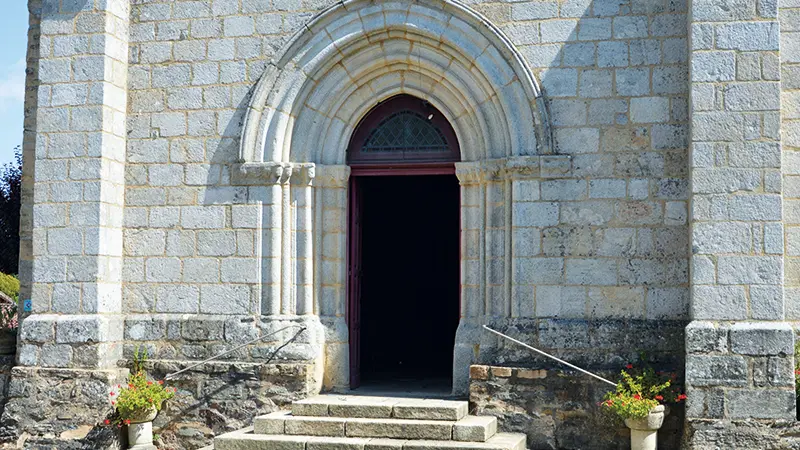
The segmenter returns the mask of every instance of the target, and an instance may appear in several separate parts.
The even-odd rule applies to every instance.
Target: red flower
[[[115,393],[114,392],[110,392],[110,396],[113,396],[111,397],[115,396]]]
[[[684,394],[681,394],[677,396],[677,401],[681,401],[686,399],[688,397]]]
[[[151,381],[148,381],[147,384],[149,386],[153,384]]]
[[[659,401],[663,401],[663,396],[659,395],[655,396],[654,398]]]
[[[111,402],[112,406],[115,405],[116,402],[112,401]]]
[[[630,363],[626,365],[626,369],[633,369],[633,364]]]
[[[128,419],[127,419],[123,422],[127,425],[130,425],[131,421]]]
[[[159,380],[158,383],[159,385],[163,385],[164,383],[164,381],[163,380]]]
[[[105,425],[109,425],[110,424],[110,420],[108,419],[107,418],[104,422]]]
[[[641,400],[641,395],[639,394],[634,394],[633,398],[636,400]]]
[[[134,388],[134,385],[130,383],[128,385],[129,388]]]

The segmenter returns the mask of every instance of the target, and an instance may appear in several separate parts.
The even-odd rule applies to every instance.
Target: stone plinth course
[[[279,411],[255,418],[253,427],[218,436],[213,443],[216,450],[292,449],[303,450],[347,449],[370,450],[397,449],[456,449],[525,450],[526,437],[522,434],[497,433],[497,421],[495,417],[467,415],[468,403],[464,401],[379,397],[324,395],[294,402],[290,411]],[[346,410],[353,414],[343,414]]]

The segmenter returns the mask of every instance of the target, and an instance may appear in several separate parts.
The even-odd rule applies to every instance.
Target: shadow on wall
[[[688,122],[687,5],[685,0],[573,0],[511,4],[510,17],[514,22],[502,26],[503,31],[515,42],[540,82],[550,109],[556,152],[572,155],[573,171],[570,178],[540,182],[540,200],[556,203],[560,217],[548,226],[533,234],[542,240],[533,243],[535,257],[564,257],[563,264],[529,265],[539,270],[530,288],[535,291],[530,317],[574,320],[661,321],[684,321],[688,319]]]
[[[556,153],[573,155],[573,171],[570,178],[540,181],[540,201],[554,202],[560,210],[557,222],[533,232],[531,274],[532,305],[522,319],[496,320],[495,328],[576,364],[615,377],[623,366],[639,359],[641,351],[656,368],[684,373],[684,329],[688,320],[689,295],[688,164],[688,87],[687,2],[683,0],[571,0],[513,3],[506,9],[475,6],[496,23],[511,20],[501,28],[520,50],[540,82],[550,110]],[[525,366],[547,374],[541,379],[471,381],[471,399],[481,412],[500,415],[503,429],[526,432],[533,448],[617,448],[627,446],[628,433],[624,426],[614,427],[595,404],[607,389],[520,348],[491,337],[486,354],[482,342],[480,364]],[[678,406],[668,419],[659,447],[679,449],[683,410]],[[598,441],[595,430],[608,428],[610,432]],[[490,399],[509,399],[499,405]]]

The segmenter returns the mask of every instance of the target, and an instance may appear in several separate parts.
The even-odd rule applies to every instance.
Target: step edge
[[[520,444],[526,442],[526,435],[522,433],[498,433],[491,439],[485,442],[466,442],[447,440],[420,439],[420,440],[377,437],[333,437],[302,435],[258,435],[252,433],[252,426],[214,437],[216,439],[223,437],[227,440],[260,441],[300,441],[304,442],[313,441],[317,442],[324,441],[328,438],[337,442],[353,442],[390,441],[390,443],[405,443],[412,445],[441,443],[445,445],[486,450],[516,450]],[[512,443],[513,447],[508,447],[508,443],[496,443],[500,440],[517,440]]]

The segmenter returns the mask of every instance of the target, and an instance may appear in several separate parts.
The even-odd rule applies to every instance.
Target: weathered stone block
[[[687,384],[694,386],[735,386],[742,387],[747,385],[748,379],[748,370],[747,363],[744,357],[738,356],[721,356],[687,355],[686,366],[686,376]]]
[[[745,51],[771,51],[778,50],[779,46],[779,26],[777,21],[761,21],[759,22],[742,22],[725,24],[721,25],[716,28],[716,45],[718,49]]]
[[[743,287],[739,286],[712,286],[696,285],[692,287],[693,294],[691,308],[692,318],[702,320],[742,320],[747,318],[747,299]]]
[[[165,336],[166,322],[157,318],[132,316],[125,319],[125,338],[136,341],[152,341],[164,338]]]
[[[731,111],[776,111],[780,109],[780,84],[775,82],[749,82],[745,83],[733,83],[728,85],[724,88],[725,108]]]
[[[689,418],[723,418],[725,413],[724,402],[724,391],[721,389],[711,389],[689,388],[686,403],[686,416]]]
[[[726,51],[710,51],[708,52],[693,52],[691,58],[691,65],[692,81],[697,82],[708,82],[731,81],[736,79],[736,64],[734,52]]]
[[[23,320],[20,329],[20,337],[21,341],[43,343],[53,341],[57,316],[33,314],[27,317]]]
[[[72,362],[73,350],[71,346],[63,344],[44,344],[41,348],[38,362],[41,367],[62,368],[70,367]]]
[[[686,327],[686,351],[689,353],[725,353],[728,349],[728,336],[729,328],[726,326],[715,326],[714,322],[693,321]]]
[[[204,319],[198,318],[184,321],[182,325],[182,337],[187,340],[196,341],[222,340],[224,336],[224,321],[219,319]]]
[[[720,256],[718,259],[718,279],[720,284],[767,284],[778,285],[782,284],[783,262],[782,257],[770,256]]]
[[[123,332],[121,324],[111,323],[105,318],[98,316],[85,315],[87,316],[61,316],[56,325],[56,342],[65,344],[76,343],[98,343],[106,341],[113,341],[120,340]]]
[[[757,419],[782,419],[795,420],[795,405],[796,401],[794,391],[790,389],[731,389],[726,392],[726,399],[727,411],[731,418],[736,419],[748,418]]]
[[[730,333],[731,339],[731,351],[741,354],[757,356],[780,355],[792,355],[794,351],[794,335],[790,325],[780,322],[743,322],[732,325]]]
[[[693,252],[700,254],[739,253],[750,253],[752,242],[751,224],[739,222],[710,222],[708,223],[695,223],[692,234],[692,246]]]

